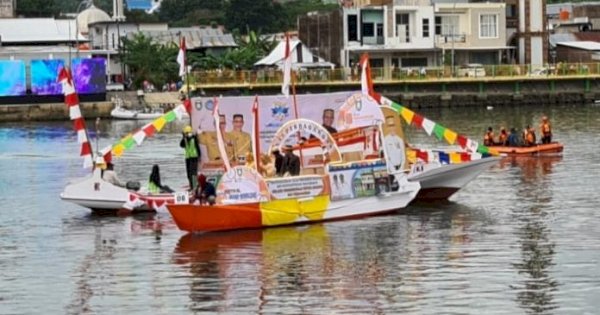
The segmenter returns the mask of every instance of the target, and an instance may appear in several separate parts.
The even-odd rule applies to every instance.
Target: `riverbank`
[[[542,104],[548,105],[569,104],[582,104],[591,103],[600,98],[600,76],[581,75],[565,77],[549,76],[539,77],[483,78],[457,78],[449,80],[410,80],[377,82],[375,86],[376,91],[408,107],[417,109],[428,108],[467,106],[518,106]],[[68,111],[64,103],[45,103],[43,104],[22,104],[16,105],[0,104],[0,122],[23,121],[69,120]],[[195,92],[207,97],[226,95],[272,95],[280,93],[280,83],[254,85],[244,84],[207,84]],[[135,91],[107,92],[106,99],[120,98],[126,107],[147,106],[156,106],[179,103],[178,92],[165,92],[147,93],[140,98]],[[360,91],[360,82],[303,82],[296,86],[297,94],[324,93],[353,90]],[[82,102],[81,106],[84,116],[89,119],[110,117],[110,112],[113,106],[111,101],[99,101],[97,102]]]

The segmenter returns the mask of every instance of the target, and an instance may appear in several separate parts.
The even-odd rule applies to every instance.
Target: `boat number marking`
[[[175,204],[189,204],[189,196],[187,192],[179,192],[175,193]]]

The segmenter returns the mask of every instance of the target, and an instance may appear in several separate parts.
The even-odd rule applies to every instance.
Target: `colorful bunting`
[[[446,128],[438,124],[435,124],[433,130],[434,128],[433,132],[438,139],[441,140],[443,139],[444,133]]]
[[[423,121],[423,116],[419,115],[415,113],[414,112],[414,116],[412,122],[415,126],[420,127],[422,127]]]
[[[424,118],[423,121],[422,126],[426,133],[430,136],[432,134],[435,124],[434,122],[426,118]]]
[[[444,132],[444,138],[447,142],[448,144],[453,145],[455,142],[458,134],[449,129],[446,129]]]
[[[414,112],[404,107],[403,106],[400,113],[406,122],[406,123],[410,125],[414,116]]]

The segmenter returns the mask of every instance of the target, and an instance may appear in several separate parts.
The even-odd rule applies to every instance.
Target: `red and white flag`
[[[225,147],[224,136],[221,131],[220,125],[220,121],[219,106],[218,99],[215,97],[213,100],[214,103],[213,116],[215,122],[217,139],[217,144],[221,155],[221,159],[223,160],[226,171],[229,171],[231,168],[228,155]]]
[[[374,91],[373,84],[371,76],[371,71],[369,63],[369,57],[366,53],[362,55],[359,63],[361,67],[361,86],[362,94],[371,96],[374,99],[381,105],[381,96]]]
[[[177,58],[177,62],[179,65],[179,76],[183,78],[186,74],[186,48],[185,37],[182,37],[180,41],[180,46],[179,52]]]
[[[80,152],[80,156],[84,158],[84,168],[89,168],[93,166],[92,148],[88,139],[87,132],[85,125],[85,121],[81,113],[78,96],[74,86],[70,69],[66,68],[62,68],[58,76],[58,80],[62,85],[65,98],[65,102],[69,110],[70,119],[74,122],[74,128],[77,133],[78,144],[81,144]]]
[[[283,65],[283,73],[282,94],[284,94],[286,98],[289,97],[289,89],[291,82],[291,73],[292,61],[291,56],[290,45],[289,34],[286,33],[285,38],[286,36],[285,51]]]

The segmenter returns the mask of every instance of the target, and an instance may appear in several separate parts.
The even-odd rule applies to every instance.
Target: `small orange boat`
[[[534,146],[515,147],[513,146],[490,146],[489,149],[494,150],[499,153],[508,155],[509,156],[528,156],[547,155],[560,154],[563,150],[563,145],[557,142],[553,142],[548,144],[538,144]]]

